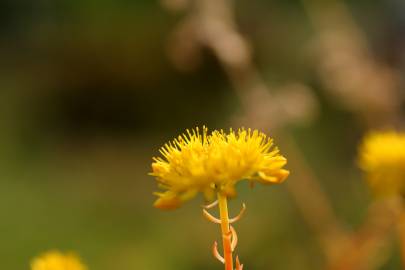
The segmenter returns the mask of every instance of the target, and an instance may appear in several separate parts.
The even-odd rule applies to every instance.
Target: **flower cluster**
[[[31,264],[31,270],[87,270],[87,268],[80,260],[76,255],[72,254],[63,254],[57,251],[50,251],[34,259]]]
[[[214,131],[208,135],[208,129],[204,127],[201,132],[198,128],[180,136],[159,149],[163,157],[154,158],[151,175],[156,177],[161,187],[166,192],[157,192],[155,195],[159,196],[154,205],[159,208],[166,209],[172,209],[178,207],[185,201],[194,197],[198,192],[202,192],[209,201],[219,192],[229,197],[235,196],[235,184],[239,181],[245,179],[251,181],[255,181],[265,184],[281,183],[290,173],[282,167],[288,162],[279,154],[279,150],[273,146],[273,140],[257,130],[245,129],[240,129],[236,132],[232,130],[228,133],[222,131]]]
[[[399,133],[392,131],[388,132],[374,132],[366,136],[360,147],[359,163],[362,170],[366,173],[366,177],[371,188],[377,195],[405,195],[405,133]]]

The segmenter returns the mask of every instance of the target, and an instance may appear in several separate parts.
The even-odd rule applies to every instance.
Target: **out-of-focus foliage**
[[[210,247],[217,234],[217,229],[202,218],[198,199],[172,213],[163,213],[153,208],[155,181],[149,175],[151,159],[163,143],[185,129],[206,124],[213,129],[228,129],[235,119],[243,119],[246,112],[227,75],[212,52],[204,48],[190,71],[177,70],[170,60],[169,39],[185,14],[171,14],[156,1],[143,0],[97,1],[54,1],[2,0],[0,7],[0,268],[11,270],[28,269],[31,258],[47,250],[75,250],[91,270],[126,269],[220,269],[210,254]],[[237,25],[252,47],[253,59],[266,83],[299,111],[305,100],[316,103],[317,111],[306,121],[299,124],[288,123],[284,133],[296,140],[306,162],[313,170],[338,216],[353,231],[363,222],[371,197],[356,165],[357,146],[363,133],[372,125],[368,112],[353,109],[353,103],[341,102],[341,94],[325,82],[332,71],[331,81],[336,82],[342,77],[360,72],[340,72],[340,62],[318,64],[327,56],[320,57],[329,47],[319,50],[319,29],[308,11],[308,1],[259,0],[255,1],[235,1]],[[230,201],[231,212],[237,211],[240,199],[248,204],[247,216],[236,225],[239,233],[238,253],[247,269],[323,269],[324,260],[320,246],[285,187],[278,185],[270,189],[256,186],[253,194],[244,182],[237,185],[238,201]],[[353,1],[345,2],[368,43],[369,52],[376,60],[372,65],[395,70],[395,82],[403,81],[405,42],[404,3],[400,0],[374,1]],[[282,94],[283,85],[293,80],[306,84],[314,96]],[[382,269],[400,269],[399,249],[394,242],[390,250],[393,255],[384,264]],[[403,120],[403,89],[399,84],[400,94],[395,99],[395,109],[383,113]],[[367,93],[369,76],[346,79],[360,83],[338,85],[352,87],[362,85],[363,93]],[[300,171],[291,171],[290,183],[298,182],[302,175]],[[345,59],[345,42],[334,59]],[[269,130],[276,143],[286,139]],[[269,122],[284,118],[282,114],[269,116]],[[370,115],[382,115],[379,106]],[[355,103],[358,108],[365,109],[370,105]],[[289,152],[280,145],[284,156],[289,157]],[[383,100],[373,95],[368,101]],[[359,59],[363,59],[364,53],[354,54]],[[393,99],[378,91],[389,102]],[[381,82],[392,81],[388,75]],[[317,70],[326,66],[325,72]]]

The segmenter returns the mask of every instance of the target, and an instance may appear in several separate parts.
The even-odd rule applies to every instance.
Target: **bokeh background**
[[[242,183],[238,186],[239,196],[231,202],[231,213],[237,213],[242,202],[247,203],[247,214],[235,226],[239,234],[238,253],[246,269],[327,269],[336,256],[332,247],[339,246],[342,232],[355,233],[365,222],[373,199],[356,164],[358,142],[369,129],[400,128],[404,121],[405,5],[402,0],[361,1],[271,0],[234,1],[226,0],[113,0],[94,1],[0,0],[0,248],[1,268],[11,270],[29,269],[29,262],[35,256],[49,249],[77,252],[92,270],[129,269],[222,269],[221,265],[211,256],[210,247],[219,237],[219,228],[205,220],[201,214],[202,197],[175,211],[165,212],[152,208],[157,183],[148,175],[152,157],[157,155],[160,146],[188,128],[205,125],[212,129],[244,126],[258,128],[271,135],[289,161],[291,175],[285,184],[271,187],[257,186],[253,189]],[[400,269],[400,251],[395,237],[387,236],[389,240],[371,254],[378,254],[378,262],[368,269]]]

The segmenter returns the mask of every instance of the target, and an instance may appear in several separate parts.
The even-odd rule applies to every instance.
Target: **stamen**
[[[208,219],[210,221],[217,224],[221,224],[221,220],[213,216],[205,209],[203,209],[203,213],[204,217]]]
[[[229,223],[231,223],[231,224],[239,220],[243,215],[246,209],[246,206],[244,202],[242,205],[242,208],[240,212],[236,217],[229,219]]]
[[[222,263],[224,264],[225,263],[225,259],[222,257],[218,251],[218,248],[216,240],[213,245],[212,250],[213,256],[217,259]]]

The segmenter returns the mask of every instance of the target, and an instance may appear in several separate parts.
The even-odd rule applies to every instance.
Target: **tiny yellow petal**
[[[359,162],[360,168],[364,171],[368,183],[371,189],[378,195],[405,195],[405,133],[400,133],[393,131],[389,131],[385,132],[372,132],[365,137],[359,149]]]
[[[31,263],[31,270],[87,270],[87,268],[80,260],[76,255],[68,253],[69,254],[64,254],[57,251],[50,251],[34,259]]]
[[[155,201],[154,206],[157,208],[165,210],[169,210],[178,208],[181,204],[181,200],[177,197],[171,197],[173,198],[167,197],[160,197]]]

